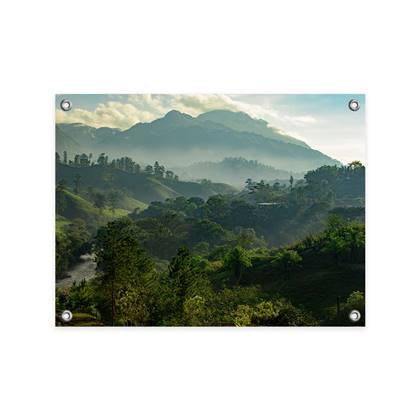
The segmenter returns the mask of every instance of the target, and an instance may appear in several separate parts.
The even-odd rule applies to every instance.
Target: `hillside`
[[[163,117],[149,123],[139,123],[124,131],[107,128],[96,129],[79,124],[58,124],[59,128],[78,143],[84,151],[96,153],[105,152],[112,156],[125,154],[138,161],[163,161],[170,166],[187,166],[193,163],[207,161],[220,161],[227,157],[242,157],[249,160],[255,160],[285,171],[302,172],[325,165],[341,164],[339,162],[316,150],[310,148],[303,142],[283,134],[268,126],[268,122],[253,119],[246,114],[228,111],[207,113],[195,118],[177,111],[171,111]],[[63,150],[62,138],[60,135],[57,139],[57,149]]]
[[[253,133],[272,139],[278,140],[282,142],[289,143],[308,148],[310,147],[304,142],[293,137],[283,133],[271,126],[265,120],[252,118],[247,114],[243,112],[235,112],[224,110],[214,110],[202,114],[197,117],[200,121],[211,121],[220,124],[237,131]]]
[[[189,177],[199,179],[205,178],[218,182],[229,182],[238,187],[243,188],[245,182],[248,178],[259,181],[262,180],[289,180],[291,173],[283,170],[275,169],[274,167],[262,164],[254,160],[247,160],[241,157],[235,158],[228,157],[219,162],[200,162],[181,169],[177,170]]]
[[[63,208],[59,210],[58,214],[59,216],[56,222],[58,230],[69,221],[67,220],[81,219],[85,221],[88,226],[96,226],[107,222],[115,218],[127,215],[129,213],[129,209],[117,208],[114,212],[108,208],[105,208],[101,210],[94,206],[94,204],[87,199],[67,189],[63,189],[64,203]]]
[[[71,135],[66,132],[68,131],[64,128],[56,124],[56,129],[55,133],[56,139],[56,152],[62,155],[65,150],[68,154],[72,154],[79,153],[86,149],[74,139]]]
[[[137,200],[144,205],[153,201],[164,201],[168,198],[173,198],[182,195],[189,197],[194,196],[206,199],[212,195],[220,193],[232,193],[236,190],[229,185],[218,183],[203,184],[199,183],[178,181],[166,179],[159,179],[154,176],[147,175],[144,173],[134,174],[128,173],[118,169],[109,167],[103,167],[98,165],[85,167],[75,167],[62,164],[57,164],[56,169],[56,181],[64,180],[69,185],[73,185],[76,175],[80,175],[80,181],[81,189],[86,191],[90,187],[102,191],[118,191],[131,198],[124,198],[127,201],[131,200],[131,204],[125,204],[127,210],[133,210],[133,200]]]

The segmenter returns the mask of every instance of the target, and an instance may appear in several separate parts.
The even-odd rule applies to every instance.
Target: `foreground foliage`
[[[339,309],[331,305],[336,297],[330,295],[330,305],[314,305],[311,298],[304,298],[309,289],[298,280],[301,270],[310,270],[313,259],[317,260],[317,273],[321,265],[332,270],[351,264],[360,264],[364,259],[364,227],[354,222],[346,222],[334,216],[330,219],[327,230],[319,235],[306,238],[290,247],[267,254],[264,250],[247,251],[239,246],[221,253],[218,260],[213,261],[193,253],[186,247],[181,247],[170,261],[167,269],[159,274],[154,262],[141,245],[141,231],[138,225],[129,218],[119,219],[109,223],[98,231],[94,247],[98,264],[98,276],[92,281],[73,285],[69,290],[58,294],[57,309],[61,310],[65,308],[80,313],[89,314],[101,325],[142,326],[152,325],[183,326],[298,326],[331,325],[351,325],[345,315],[352,309],[358,309],[364,317],[364,297],[361,291],[351,291]],[[297,292],[301,299],[292,299]]]

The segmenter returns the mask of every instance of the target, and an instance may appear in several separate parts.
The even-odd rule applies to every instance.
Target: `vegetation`
[[[363,315],[357,325],[364,325],[364,167],[358,161],[346,166],[324,166],[308,172],[299,181],[291,177],[285,183],[245,178],[242,191],[236,191],[228,187],[207,197],[193,194],[215,188],[211,181],[184,182],[158,162],[141,167],[128,158],[110,160],[103,153],[92,166],[92,157],[86,156],[89,163],[85,167],[85,158],[72,159],[72,164],[64,163],[63,157],[57,156],[58,178],[56,193],[57,216],[56,255],[57,277],[65,276],[70,267],[85,253],[94,253],[98,270],[93,280],[76,282],[69,288],[57,288],[57,314],[67,308],[75,314],[70,325],[161,326],[285,326],[356,325],[348,319],[348,312],[356,308]],[[155,200],[143,193],[148,186],[174,191],[169,196],[161,195]]]

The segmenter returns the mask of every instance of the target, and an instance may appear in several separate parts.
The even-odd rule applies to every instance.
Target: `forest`
[[[111,159],[102,152],[95,162],[91,155],[78,155],[69,160],[66,153],[56,156],[56,274],[57,278],[56,325],[91,326],[305,326],[364,325],[365,228],[364,223],[365,168],[358,160],[344,166],[324,166],[308,171],[300,178],[255,180],[245,177],[241,188],[223,183],[214,183],[208,179],[184,180],[158,162],[153,165],[141,166],[128,157]],[[68,284],[62,281],[84,255],[91,255],[96,265],[93,277]],[[355,308],[363,315],[357,325],[349,320],[348,313]],[[59,316],[64,309],[73,312],[72,322],[64,323]],[[236,166],[239,161],[231,159]]]

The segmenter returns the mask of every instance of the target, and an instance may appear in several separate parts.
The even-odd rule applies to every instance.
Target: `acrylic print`
[[[61,326],[365,326],[365,97],[357,94],[321,95],[234,95],[212,94],[182,95],[56,95],[56,325]]]

